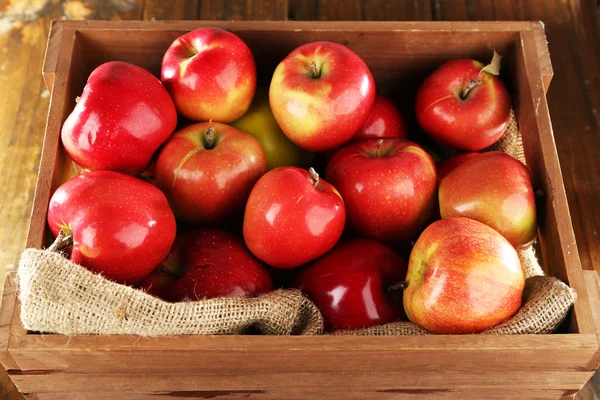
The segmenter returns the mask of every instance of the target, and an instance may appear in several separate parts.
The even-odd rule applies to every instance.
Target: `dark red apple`
[[[219,28],[207,27],[193,30],[178,38],[171,44],[164,56],[162,63],[161,78],[172,97],[179,113],[189,119],[196,121],[208,121],[231,122],[242,116],[249,108],[256,89],[256,68],[254,58],[248,47],[237,35]]]
[[[371,111],[367,120],[363,127],[355,134],[353,140],[367,139],[372,138],[391,138],[408,139],[408,134],[407,127],[398,107],[392,101],[386,97],[381,95],[376,95]]]
[[[187,272],[176,282],[170,288],[168,298],[173,301],[193,301],[206,298],[227,297],[254,297],[273,290],[271,278],[264,265],[253,256],[247,249],[242,239],[221,229],[207,228],[198,230],[187,234],[182,238],[183,244],[179,247],[180,259],[185,265]]]
[[[88,170],[112,170],[135,175],[141,173],[148,164],[156,150],[166,141],[176,128],[177,118],[175,107],[168,93],[159,80],[149,72],[133,64],[114,61],[100,65],[91,73],[81,96],[62,128],[61,137],[64,148],[75,163]]]
[[[349,229],[356,235],[388,243],[396,243],[408,240],[419,233],[429,219],[435,205],[436,187],[436,174],[435,165],[430,155],[420,147],[412,142],[400,139],[389,139],[369,139],[352,143],[337,151],[326,170],[326,177],[339,191],[345,203]]]
[[[225,124],[204,122],[188,126],[175,133],[162,149],[158,157],[154,177],[157,185],[167,196],[176,216],[185,221],[195,224],[217,224],[226,219],[241,215],[249,194],[257,180],[267,171],[267,164],[265,155],[258,141],[251,136]]]
[[[165,259],[175,238],[175,219],[163,193],[150,184],[127,175],[110,171],[93,171],[78,176],[66,182],[58,188],[51,198],[48,213],[48,224],[55,237],[61,229],[72,236],[73,242],[71,253],[72,261],[117,282],[133,284],[144,278]]]
[[[501,234],[514,246],[522,246],[527,245],[535,238],[537,231],[535,196],[529,172],[526,166],[518,160],[503,152],[486,152],[467,160],[442,179],[439,188],[439,205],[442,218],[459,217],[466,217],[482,222],[493,228]]]
[[[251,252],[257,257],[273,267],[282,268],[294,268],[304,264],[324,254],[332,248],[341,236],[345,221],[345,210],[344,203],[338,191],[330,184],[318,176],[314,170],[307,171],[296,167],[280,167],[267,173],[257,182],[249,196],[244,217],[243,233],[246,244]]]
[[[390,248],[375,241],[364,239],[352,239],[338,243],[329,253],[302,269],[294,285],[303,290],[322,312],[328,329],[336,330],[343,329],[356,329],[394,321],[404,316],[401,291],[395,289],[394,285],[403,280],[407,271],[407,264],[399,255]]]
[[[507,128],[511,105],[510,95],[499,77],[482,70],[485,66],[476,60],[466,59],[455,59],[444,64],[436,70],[424,81],[417,94],[415,108],[418,123],[425,132],[441,144],[458,149],[472,151],[481,150],[491,145],[499,139]]]
[[[353,137],[364,125],[372,108],[375,97],[375,83],[367,66],[361,58],[346,46],[330,42],[320,41],[302,45],[290,53],[277,67],[271,81],[269,95],[271,109],[276,120],[287,137],[298,146],[310,151],[325,151],[334,149],[350,141]]]
[[[480,154],[481,153],[475,152],[468,152],[459,154],[440,161],[436,163],[437,173],[437,177],[438,185],[445,176],[468,160]]]

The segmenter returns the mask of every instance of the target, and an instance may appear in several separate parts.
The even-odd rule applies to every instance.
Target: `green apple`
[[[263,149],[266,156],[268,170],[283,166],[309,167],[315,155],[297,146],[285,136],[274,117],[269,104],[268,92],[268,88],[258,87],[254,99],[248,111],[241,117],[231,124],[238,129],[251,135],[259,142]]]

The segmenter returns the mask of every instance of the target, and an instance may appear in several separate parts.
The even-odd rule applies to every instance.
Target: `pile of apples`
[[[377,94],[374,80],[366,63],[348,47],[326,41],[304,44],[293,51],[275,68],[269,88],[257,88],[256,64],[250,49],[238,36],[219,28],[199,28],[176,39],[164,55],[160,80],[143,68],[123,62],[106,62],[95,69],[61,131],[62,144],[73,161],[87,171],[63,184],[51,197],[47,222],[55,237],[62,230],[72,241],[68,254],[71,260],[116,282],[136,286],[170,302],[233,296],[255,297],[279,287],[298,287],[320,308],[329,330],[362,328],[408,318],[433,333],[471,333],[485,330],[511,317],[521,305],[524,277],[516,249],[529,244],[536,235],[536,208],[529,172],[521,162],[502,152],[478,152],[498,141],[508,126],[511,98],[498,75],[498,57],[488,67],[467,58],[449,61],[433,72],[423,83],[416,97],[415,110],[419,127],[439,144],[461,151],[458,155],[436,163],[426,149],[408,140],[408,130],[400,111],[390,99]]]

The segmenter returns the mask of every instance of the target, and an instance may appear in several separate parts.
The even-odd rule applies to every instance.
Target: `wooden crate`
[[[539,204],[541,254],[545,271],[567,282],[579,295],[562,333],[553,335],[384,337],[328,337],[202,336],[159,338],[43,335],[27,333],[20,323],[15,281],[6,280],[0,312],[0,360],[21,392],[40,399],[203,398],[304,399],[310,398],[347,399],[437,398],[570,398],[580,389],[600,363],[598,335],[600,331],[600,291],[596,272],[581,270],[544,92],[553,75],[542,23],[530,22],[204,22],[135,22],[71,21],[53,23],[44,66],[44,77],[52,96],[27,245],[38,248],[47,244],[46,213],[50,195],[70,175],[71,164],[60,144],[60,129],[93,67],[110,60],[129,61],[158,74],[164,51],[174,39],[189,30],[203,26],[218,26],[233,31],[247,43],[256,57],[260,82],[266,83],[278,62],[297,45],[316,40],[329,40],[345,44],[362,56],[372,71],[378,86],[405,105],[407,115],[419,84],[430,71],[445,60],[458,57],[489,59],[493,48],[505,55],[504,75],[512,91],[534,186],[544,192]]]

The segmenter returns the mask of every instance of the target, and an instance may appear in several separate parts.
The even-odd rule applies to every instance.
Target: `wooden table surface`
[[[188,19],[221,20],[540,20],[545,23],[554,72],[554,77],[548,95],[551,116],[580,256],[584,269],[600,269],[600,159],[597,155],[600,146],[600,1],[588,0],[294,0],[100,0],[78,1],[40,0],[0,0],[0,172],[0,189],[3,193],[0,208],[0,280],[4,277],[5,271],[14,270],[24,246],[50,95],[40,77],[46,39],[51,19],[150,19],[165,20]],[[0,388],[4,399],[23,398],[12,389],[5,372],[0,369]],[[592,398],[589,390],[580,398]]]

